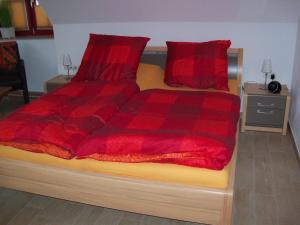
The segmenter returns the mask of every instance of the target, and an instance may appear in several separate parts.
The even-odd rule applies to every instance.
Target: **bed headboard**
[[[240,80],[242,76],[243,58],[243,49],[241,48],[232,48],[228,49],[228,71],[229,79],[235,79]],[[166,47],[162,47],[150,46],[151,47],[146,47],[141,58],[141,62],[144,63],[158,65],[163,69],[164,69],[166,60],[167,53],[167,49]]]

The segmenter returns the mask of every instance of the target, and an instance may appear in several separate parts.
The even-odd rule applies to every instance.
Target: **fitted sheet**
[[[98,161],[91,159],[76,160],[76,159],[67,160],[44,154],[30,152],[18,149],[13,147],[0,145],[0,157],[5,158],[40,164],[47,166],[51,166],[74,170],[86,172],[90,172],[118,176],[122,176],[141,179],[159,181],[170,183],[189,185],[196,186],[225,189],[227,187],[228,183],[231,165],[232,160],[224,169],[220,171],[172,164],[152,163],[128,163],[108,162]]]

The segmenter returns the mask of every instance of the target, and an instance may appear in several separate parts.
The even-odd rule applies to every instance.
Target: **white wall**
[[[253,81],[264,82],[264,76],[260,71],[262,62],[264,58],[271,58],[273,63],[273,70],[278,76],[279,81],[286,84],[290,87],[292,77],[295,46],[297,30],[297,23],[215,23],[209,22],[205,23],[197,22],[132,22],[130,23],[99,23],[77,24],[57,24],[54,28],[56,49],[59,72],[65,72],[62,66],[62,55],[65,53],[70,53],[73,63],[79,65],[88,40],[88,34],[91,32],[97,33],[127,35],[142,35],[151,37],[151,41],[147,45],[164,45],[166,40],[189,41],[205,41],[215,39],[230,39],[232,42],[232,47],[240,47],[244,48],[244,81]]]
[[[299,17],[300,7],[300,0],[162,0],[109,0],[90,0],[86,1],[78,0],[38,0],[45,8],[52,21],[56,24],[86,23],[109,22],[162,22],[183,21],[220,22],[297,22]]]
[[[21,57],[24,59],[27,78],[28,87],[30,91],[43,91],[43,85],[45,81],[54,76],[58,72],[57,65],[56,57],[55,44],[54,39],[19,39],[17,41]]]
[[[292,82],[292,88],[291,92],[292,100],[291,110],[290,117],[290,125],[293,132],[294,138],[298,149],[299,157],[300,155],[300,21],[299,19],[298,25],[298,29],[297,40],[295,56],[294,67]]]

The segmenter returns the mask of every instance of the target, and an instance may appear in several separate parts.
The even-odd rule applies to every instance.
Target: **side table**
[[[54,77],[49,80],[46,81],[44,85],[44,93],[49,93],[49,92],[54,90],[65,85],[69,83],[71,79],[68,79],[67,75],[58,75]]]

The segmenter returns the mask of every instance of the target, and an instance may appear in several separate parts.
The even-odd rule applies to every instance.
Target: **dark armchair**
[[[29,102],[29,96],[26,77],[24,62],[20,57],[17,43],[14,41],[8,41],[6,42],[0,42],[0,86],[8,86],[12,88],[12,91],[17,90],[23,90],[24,102],[27,103]]]

